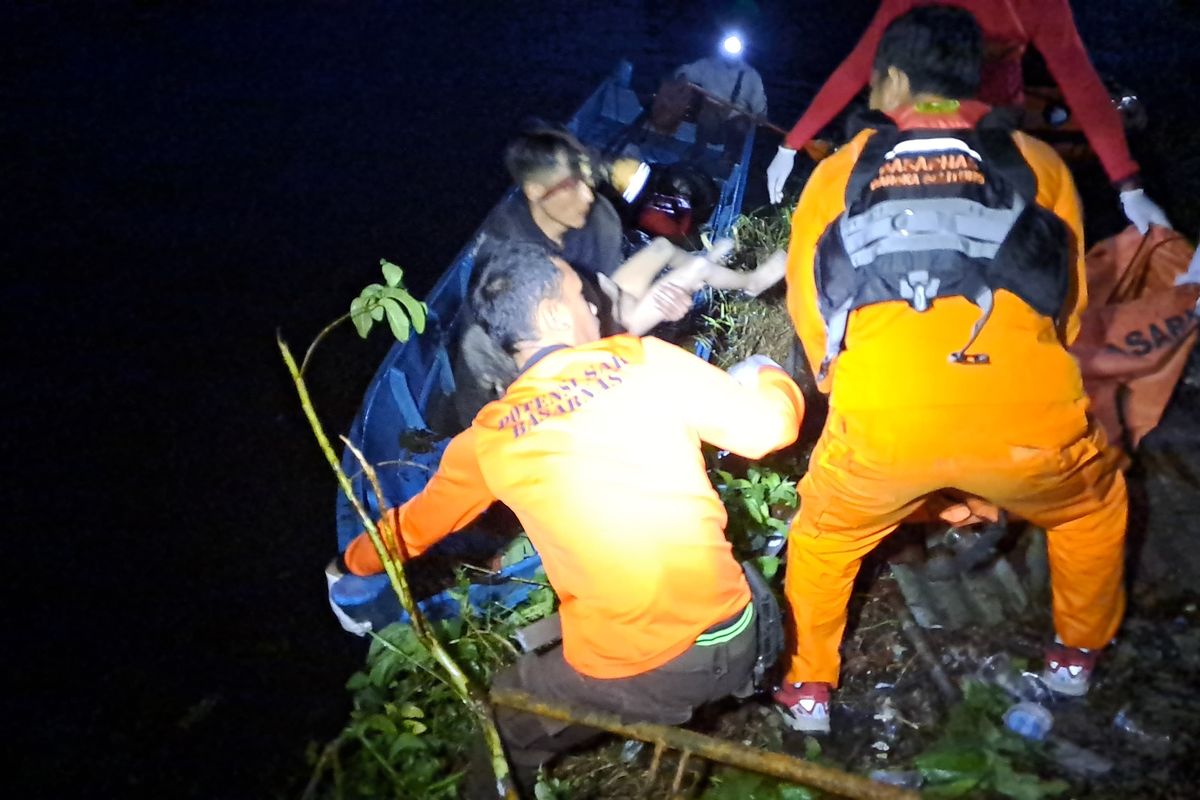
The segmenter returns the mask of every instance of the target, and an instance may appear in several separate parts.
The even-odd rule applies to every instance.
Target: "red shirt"
[[[1140,168],[1130,155],[1121,119],[1092,65],[1078,33],[1067,0],[938,0],[938,4],[963,8],[974,14],[984,33],[986,58],[979,99],[993,106],[1019,105],[1023,104],[1023,81],[1020,64],[1026,45],[1033,44],[1040,53],[1111,180],[1116,183],[1135,175]],[[888,24],[917,6],[931,4],[929,0],[884,0],[856,47],[831,76],[784,140],[785,147],[799,150],[823,128],[869,81],[878,44]]]

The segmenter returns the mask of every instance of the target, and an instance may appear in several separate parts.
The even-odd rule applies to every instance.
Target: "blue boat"
[[[448,345],[456,316],[464,303],[479,243],[478,231],[424,299],[429,310],[425,333],[393,346],[371,381],[348,438],[376,468],[386,500],[381,505],[350,451],[343,453],[342,466],[351,479],[357,497],[376,519],[382,509],[398,505],[420,492],[437,466],[450,437],[445,435],[446,421],[453,418],[454,381]],[[635,134],[640,158],[652,166],[673,164],[684,160],[695,145],[695,126],[684,121],[670,137],[642,128],[647,112],[630,86],[631,66],[623,61],[582,105],[566,126],[583,144],[602,152],[614,153]],[[406,617],[384,574],[367,577],[345,575],[332,588],[331,597],[346,614],[376,630]],[[477,609],[496,603],[511,607],[521,603],[536,586],[530,580],[541,566],[539,557],[533,554],[503,569],[486,583],[472,583],[466,600]],[[702,230],[713,239],[728,236],[742,206],[754,136],[753,129],[745,138],[739,158],[721,180],[719,197]],[[442,541],[412,566],[432,557],[462,560],[490,545],[495,552],[495,537],[466,530]],[[339,552],[363,530],[361,522],[352,506],[339,491],[336,507]],[[422,611],[433,620],[458,615],[462,605],[446,590],[421,600]],[[512,188],[502,202],[518,191]]]

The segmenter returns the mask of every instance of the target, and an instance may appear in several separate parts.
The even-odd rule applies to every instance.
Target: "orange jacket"
[[[991,356],[990,365],[949,364],[947,355],[961,348],[981,311],[961,296],[937,299],[926,312],[916,312],[904,301],[886,302],[851,311],[842,351],[820,389],[831,393],[830,404],[840,410],[973,405],[1000,408],[1013,405],[1057,407],[1079,403],[1085,397],[1078,365],[1065,348],[1078,335],[1080,315],[1086,304],[1085,262],[1077,244],[1083,240],[1079,200],[1067,166],[1049,146],[1020,132],[1013,134],[1016,145],[1037,176],[1037,203],[1058,215],[1066,223],[1076,243],[1070,289],[1059,327],[1014,295],[1002,290],[996,292],[994,310],[971,350]],[[815,373],[825,353],[825,323],[818,310],[814,272],[814,248],[829,224],[844,210],[847,181],[873,130],[865,130],[815,169],[794,212],[787,271],[788,309]],[[900,128],[970,128],[989,110],[982,103],[964,102],[956,114],[921,115],[911,108],[892,115]]]
[[[688,649],[703,631],[745,609],[750,592],[723,532],[727,514],[708,478],[700,448],[701,440],[754,459],[794,441],[803,412],[803,396],[782,370],[760,370],[757,390],[747,389],[715,367],[661,340],[623,335],[549,353],[520,374],[502,398],[485,406],[468,429],[450,442],[437,472],[423,491],[393,513],[410,555],[416,555],[472,520],[497,499],[513,509],[542,558],[546,573],[560,600],[565,658],[579,673],[600,678],[628,677],[656,668]],[[359,575],[383,569],[369,540],[362,535],[345,551],[346,564]]]
[[[975,16],[984,34],[986,55],[979,98],[993,105],[1022,105],[1023,99],[1022,55],[1030,42],[1038,49],[1112,182],[1117,183],[1138,174],[1139,167],[1130,155],[1123,124],[1089,58],[1077,30],[1067,0],[884,0],[858,44],[831,76],[786,137],[784,146],[799,150],[826,125],[868,84],[878,44],[889,23],[919,5],[937,4],[963,7]]]

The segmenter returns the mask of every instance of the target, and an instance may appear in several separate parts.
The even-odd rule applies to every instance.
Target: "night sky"
[[[273,342],[276,328],[299,350],[377,274],[381,256],[400,264],[418,295],[428,289],[506,186],[499,153],[523,116],[564,120],[622,56],[635,62],[635,83],[646,89],[671,68],[709,53],[717,33],[705,4],[663,1],[251,3],[111,2],[92,5],[10,1],[0,13],[3,47],[3,271],[7,577],[11,580],[4,708],[12,755],[5,782],[32,796],[260,797],[297,795],[306,743],[334,735],[349,709],[343,685],[366,648],[341,631],[327,608],[322,568],[335,549],[332,478],[310,438]],[[1200,229],[1197,85],[1200,21],[1194,2],[1092,0],[1072,4],[1096,63],[1146,98],[1152,127],[1135,145],[1154,195],[1189,235]],[[761,2],[749,56],[764,76],[773,120],[787,126],[855,40],[876,6],[867,0]],[[314,398],[332,432],[344,431],[387,343],[382,336],[364,345],[347,329],[327,341],[311,369]],[[765,201],[762,173],[777,141],[762,141],[747,208]],[[1116,200],[1100,182],[1094,219],[1108,225]]]

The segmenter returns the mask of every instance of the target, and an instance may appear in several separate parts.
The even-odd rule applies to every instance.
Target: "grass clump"
[[[750,355],[764,354],[785,366],[791,357],[795,333],[780,292],[773,289],[769,297],[750,297],[731,292],[715,292],[708,311],[702,319],[705,329],[703,334],[708,340],[713,351],[713,363],[722,368],[727,368]]]
[[[760,263],[773,252],[787,249],[791,232],[791,204],[781,204],[758,209],[750,214],[741,214],[733,223],[731,233],[734,243],[733,262],[752,268]]]

